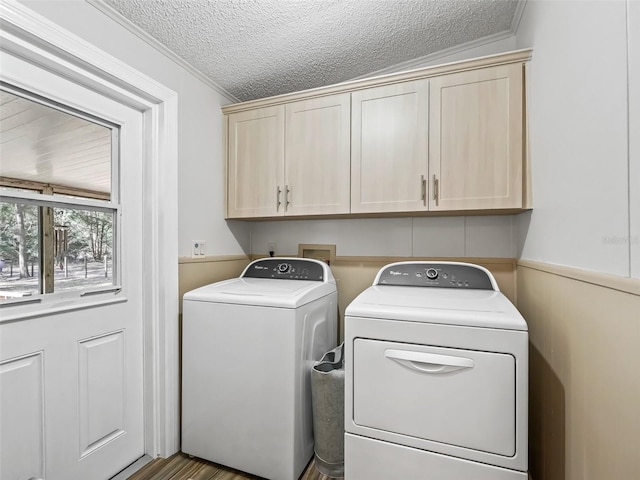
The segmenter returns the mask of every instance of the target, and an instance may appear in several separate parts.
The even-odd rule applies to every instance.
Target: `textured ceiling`
[[[342,82],[510,29],[517,6],[518,0],[103,0],[110,6],[235,97],[243,101]]]

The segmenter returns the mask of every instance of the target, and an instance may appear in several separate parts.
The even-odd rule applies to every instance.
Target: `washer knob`
[[[290,267],[290,265],[285,263],[282,263],[277,265],[277,269],[278,273],[286,273],[289,271]]]
[[[438,271],[434,268],[428,268],[425,273],[428,279],[433,280],[437,278],[438,276]]]

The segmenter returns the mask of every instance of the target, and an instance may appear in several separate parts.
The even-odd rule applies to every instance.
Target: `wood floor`
[[[178,453],[167,459],[156,459],[146,465],[140,470],[126,480],[256,480],[261,478],[199,459],[191,458],[182,453]],[[307,467],[300,479],[301,480],[330,480],[330,477],[320,474],[312,461]]]

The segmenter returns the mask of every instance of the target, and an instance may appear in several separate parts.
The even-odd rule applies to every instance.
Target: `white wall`
[[[137,70],[177,92],[179,105],[178,146],[179,163],[178,167],[179,217],[179,256],[191,256],[191,240],[202,240],[207,241],[207,255],[231,255],[249,252],[250,226],[239,222],[225,222],[223,212],[222,117],[220,107],[231,102],[212,88],[90,4],[83,1],[28,1],[22,2],[33,10]]]
[[[533,57],[528,78],[530,136],[534,205],[531,215],[522,215],[516,220],[523,258],[581,268],[628,277],[631,269],[630,244],[635,241],[629,232],[632,217],[636,236],[640,211],[638,204],[638,173],[630,182],[628,144],[629,139],[627,81],[627,3],[619,0],[604,2],[544,1],[528,0],[517,33],[517,48],[533,47]],[[630,25],[632,33],[638,34],[638,6],[630,3],[635,15]],[[634,275],[639,276],[638,246],[634,246]],[[633,90],[637,98],[638,62],[635,58]],[[632,209],[629,194],[630,184],[634,203]],[[638,168],[637,142],[634,167]],[[633,134],[636,142],[638,129],[636,124]],[[637,100],[634,112],[637,119]]]
[[[630,183],[631,187],[630,206],[630,219],[631,273],[631,277],[640,278],[640,1],[628,1],[628,21],[627,19],[629,42],[628,58],[629,62],[629,91],[630,121],[629,125],[630,141]]]
[[[499,216],[441,217],[365,219],[309,220],[261,222],[254,224],[252,232],[251,251],[257,254],[266,254],[268,243],[277,243],[276,255],[298,254],[298,244],[336,244],[336,255],[344,256],[489,257],[513,258],[516,254],[512,215]]]

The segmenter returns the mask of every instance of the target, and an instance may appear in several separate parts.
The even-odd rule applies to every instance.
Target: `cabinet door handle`
[[[421,175],[421,200],[423,201],[423,205],[426,206],[427,202],[426,187],[426,179],[424,175]]]
[[[291,190],[288,185],[285,185],[285,212],[286,212],[290,203],[289,197]]]
[[[282,191],[279,185],[277,187],[277,193],[276,197],[277,199],[276,212],[280,211],[279,210],[279,208],[282,202],[281,202],[280,198]]]
[[[433,198],[435,201],[436,206],[440,205],[439,204],[439,181],[434,173],[433,178]]]

